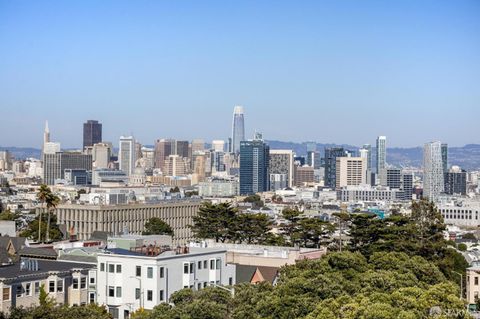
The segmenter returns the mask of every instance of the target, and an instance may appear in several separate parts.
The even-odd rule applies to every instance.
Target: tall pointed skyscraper
[[[48,121],[46,121],[45,124],[45,126],[43,138],[43,144],[50,142],[50,134],[48,125]]]
[[[244,119],[244,110],[242,106],[235,106],[234,110],[232,128],[232,145],[231,149],[232,153],[234,153],[238,154],[240,151],[240,142],[245,140]]]

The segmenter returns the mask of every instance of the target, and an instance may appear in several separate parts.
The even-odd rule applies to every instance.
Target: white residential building
[[[423,193],[424,197],[432,201],[436,201],[438,197],[444,190],[444,176],[442,156],[441,147],[441,142],[435,142],[426,143],[424,146],[423,162],[424,168]]]
[[[170,298],[173,293],[185,288],[199,290],[211,285],[219,285],[223,286],[235,284],[235,266],[226,264],[227,253],[226,249],[180,247],[175,250],[158,251],[159,247],[149,247],[138,250],[113,250],[113,253],[99,254],[97,269],[97,302],[106,306],[115,319],[126,319],[133,312],[141,307],[148,310],[152,309],[157,305],[164,302],[168,303]]]

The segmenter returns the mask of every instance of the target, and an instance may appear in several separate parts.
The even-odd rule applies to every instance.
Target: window
[[[140,299],[140,295],[141,293],[139,288],[136,288],[135,291],[135,299],[138,300]]]
[[[34,283],[34,287],[35,295],[38,295],[40,292],[40,281],[39,283],[38,281]]]
[[[112,316],[114,319],[118,319],[119,317],[119,310],[120,309],[116,308],[111,307],[110,309],[109,307],[109,312]]]
[[[207,260],[204,260],[203,263],[203,268],[206,269],[207,269]]]
[[[109,269],[109,273],[114,273],[115,267],[115,265],[111,264],[107,265],[110,267],[108,267]]]
[[[164,278],[164,267],[160,267],[160,278]]]
[[[229,285],[232,286],[233,284],[233,278],[231,277],[229,277]]]
[[[215,268],[215,260],[211,259],[213,260],[210,260],[210,270],[214,270]]]
[[[199,282],[197,285],[197,290],[201,290],[202,286],[201,282],[200,284]]]
[[[208,287],[207,286],[207,282],[204,282],[203,285],[204,288]]]
[[[476,277],[474,277],[474,285],[478,285],[479,283],[479,279],[476,275]]]
[[[31,296],[31,283],[26,283],[25,286],[25,295],[30,296]]]
[[[95,277],[90,277],[89,280],[90,284],[95,284]]]
[[[80,282],[80,288],[82,289],[86,289],[86,279],[88,278],[84,277],[81,277]]]
[[[63,279],[59,279],[57,282],[57,292],[63,292]]]
[[[194,269],[195,263],[191,262],[190,265],[190,273],[193,274],[194,273]]]
[[[141,266],[136,266],[136,277],[141,277]]]
[[[189,264],[188,263],[184,263],[184,274],[188,274],[189,272]]]
[[[113,286],[109,286],[108,289],[108,296],[110,297],[114,297],[115,295],[115,290]]]
[[[100,263],[100,271],[103,272],[105,271],[105,263]]]
[[[203,262],[199,261],[198,262],[197,268],[200,270],[202,269],[202,263]]]
[[[164,301],[164,290],[160,290],[159,295],[160,301]]]
[[[89,292],[89,302],[90,304],[94,304],[95,302],[95,293],[91,292],[90,294]]]
[[[16,288],[16,295],[17,299],[18,297],[22,297],[23,287],[20,285],[19,284]]]
[[[3,301],[7,301],[10,300],[10,287],[4,287],[2,293],[3,297]]]
[[[79,279],[74,277],[72,281],[72,288],[75,289],[79,289]]]
[[[216,262],[216,268],[217,270],[221,269],[221,259],[217,259]]]
[[[151,279],[152,277],[153,279],[153,267],[147,267],[147,278]]]
[[[49,291],[50,293],[54,293],[55,291],[55,281],[49,281]]]
[[[153,299],[153,291],[151,290],[147,290],[147,299],[148,301],[152,301]]]
[[[118,286],[117,288],[116,286],[116,297],[118,298],[122,297],[122,287]]]
[[[121,273],[122,269],[122,265],[121,264],[117,264],[116,267],[116,273]]]

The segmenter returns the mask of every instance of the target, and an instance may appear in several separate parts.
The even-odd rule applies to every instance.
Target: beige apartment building
[[[358,157],[336,157],[336,189],[343,187],[350,186],[356,186],[366,184],[366,177],[367,165],[366,158]]]
[[[141,234],[144,229],[144,225],[150,218],[155,217],[160,218],[171,226],[174,232],[174,244],[183,244],[193,239],[191,229],[187,226],[193,224],[192,216],[196,216],[202,201],[197,200],[185,200],[175,201],[171,200],[155,204],[104,205],[59,205],[56,210],[57,219],[59,224],[65,224],[67,230],[72,230],[76,234],[78,239],[83,240],[89,239],[94,231],[102,231],[114,234],[119,234],[127,231],[131,234]]]
[[[96,276],[89,276],[90,270],[97,266],[94,264],[88,264],[64,262],[48,260],[28,260],[24,259],[22,263],[16,263],[0,267],[0,292],[1,290],[0,312],[4,312],[8,313],[12,307],[23,307],[38,306],[41,286],[57,304],[77,305],[82,305],[96,302],[95,286]]]

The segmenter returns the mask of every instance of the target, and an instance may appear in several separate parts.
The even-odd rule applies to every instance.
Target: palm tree
[[[52,212],[56,207],[60,201],[59,197],[52,193],[51,189],[46,185],[42,184],[37,194],[37,198],[42,202],[42,208],[39,214],[39,227],[38,242],[42,241],[41,240],[41,223],[43,210],[46,204],[48,215],[47,228],[45,237],[45,241],[48,242],[49,240],[50,221]]]
[[[38,239],[39,244],[41,240],[41,223],[44,206],[51,194],[52,194],[50,189],[47,185],[43,184],[42,184],[39,189],[37,194],[37,198],[39,199],[42,204],[42,209],[39,210],[39,224]]]
[[[50,224],[51,214],[56,208],[60,201],[60,198],[56,195],[52,193],[50,193],[46,200],[48,213],[47,225],[46,236],[46,242],[49,242],[49,238]]]

